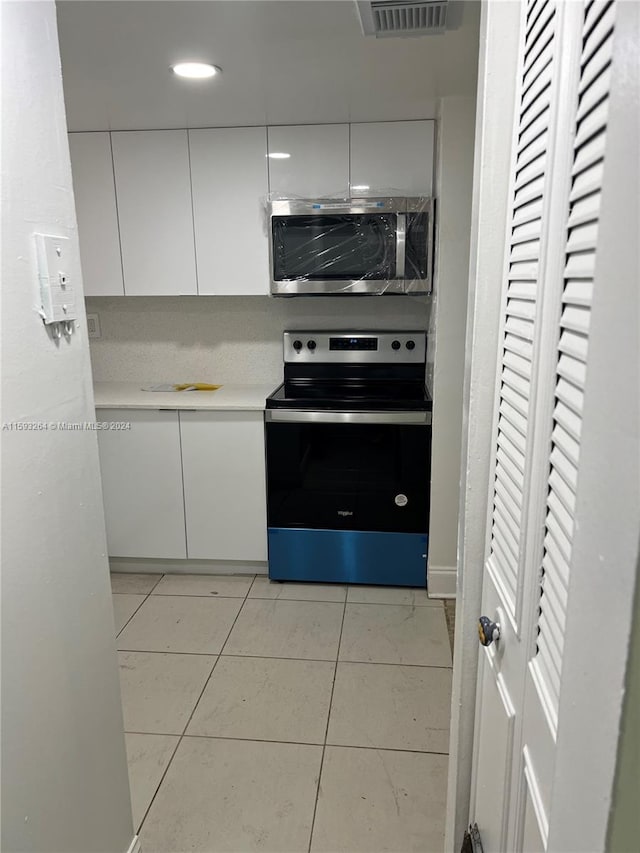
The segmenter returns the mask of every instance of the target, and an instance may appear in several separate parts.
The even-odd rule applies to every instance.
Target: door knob
[[[480,643],[484,646],[489,646],[491,643],[500,639],[500,627],[499,623],[494,622],[485,616],[481,616],[478,621],[478,632]]]

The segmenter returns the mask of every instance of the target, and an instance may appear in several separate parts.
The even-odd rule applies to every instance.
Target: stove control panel
[[[369,351],[378,349],[378,339],[374,337],[342,337],[338,336],[329,338],[329,349],[335,351]]]
[[[420,330],[396,332],[390,331],[315,331],[300,330],[284,332],[284,363],[307,362],[334,363],[379,363],[394,364],[409,363],[413,364],[425,362],[426,352],[426,333]]]

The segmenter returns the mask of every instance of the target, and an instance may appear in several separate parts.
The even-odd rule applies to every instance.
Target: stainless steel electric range
[[[419,331],[297,331],[284,333],[284,383],[267,399],[265,416],[267,469],[269,572],[270,579],[414,586],[425,586],[428,539],[432,404],[425,387],[426,335]]]

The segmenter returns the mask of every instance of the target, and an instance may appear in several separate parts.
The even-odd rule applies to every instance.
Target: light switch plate
[[[68,238],[54,235],[35,234],[38,270],[40,305],[40,314],[46,324],[61,323],[75,320],[77,316],[75,301],[74,283],[70,274],[69,243]]]
[[[88,313],[87,315],[88,338],[101,338],[101,333],[99,317],[98,313]]]

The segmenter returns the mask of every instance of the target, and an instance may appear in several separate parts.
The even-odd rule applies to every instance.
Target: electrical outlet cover
[[[87,316],[88,338],[101,338],[101,333],[99,317],[98,313],[88,313]]]

